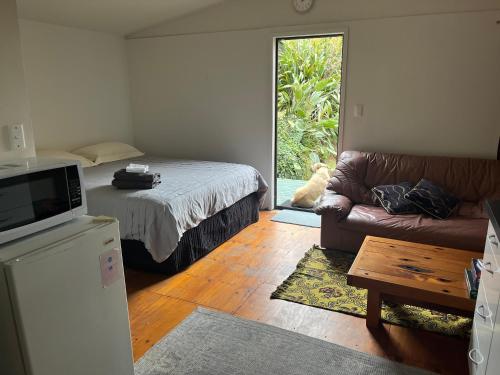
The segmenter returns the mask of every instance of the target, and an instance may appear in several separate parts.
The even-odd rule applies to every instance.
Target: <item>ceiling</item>
[[[19,18],[22,18],[61,25],[126,35],[169,20],[174,19],[218,3],[225,0],[17,0]]]

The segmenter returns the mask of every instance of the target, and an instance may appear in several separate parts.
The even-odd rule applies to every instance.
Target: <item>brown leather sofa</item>
[[[357,252],[366,235],[370,235],[456,248],[483,251],[487,229],[488,220],[483,205],[486,199],[500,199],[500,161],[462,158],[430,157],[351,151],[346,151],[340,155],[335,172],[324,193],[315,204],[315,212],[321,216],[321,246],[328,248]],[[425,178],[440,186],[461,200],[459,207],[451,217],[445,220],[439,220],[423,214],[397,215],[390,215],[381,207],[370,189],[377,185],[394,184],[406,181],[416,184],[421,178]]]

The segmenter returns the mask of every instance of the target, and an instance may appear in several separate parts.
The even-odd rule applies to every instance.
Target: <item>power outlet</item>
[[[24,132],[23,124],[15,124],[9,126],[9,130],[10,144],[12,150],[17,151],[21,151],[25,149],[26,147],[25,137]]]

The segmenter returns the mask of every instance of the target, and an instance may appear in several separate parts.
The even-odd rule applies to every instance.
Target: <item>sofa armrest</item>
[[[313,209],[316,214],[321,215],[327,212],[333,212],[337,221],[344,219],[350,212],[353,205],[352,201],[348,197],[341,195],[329,190],[325,190],[325,191],[321,196],[316,202]]]

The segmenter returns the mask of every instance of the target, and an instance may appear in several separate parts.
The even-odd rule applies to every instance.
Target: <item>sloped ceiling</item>
[[[126,35],[166,21],[180,17],[224,1],[226,0],[17,0],[19,18],[28,19],[67,26]]]

